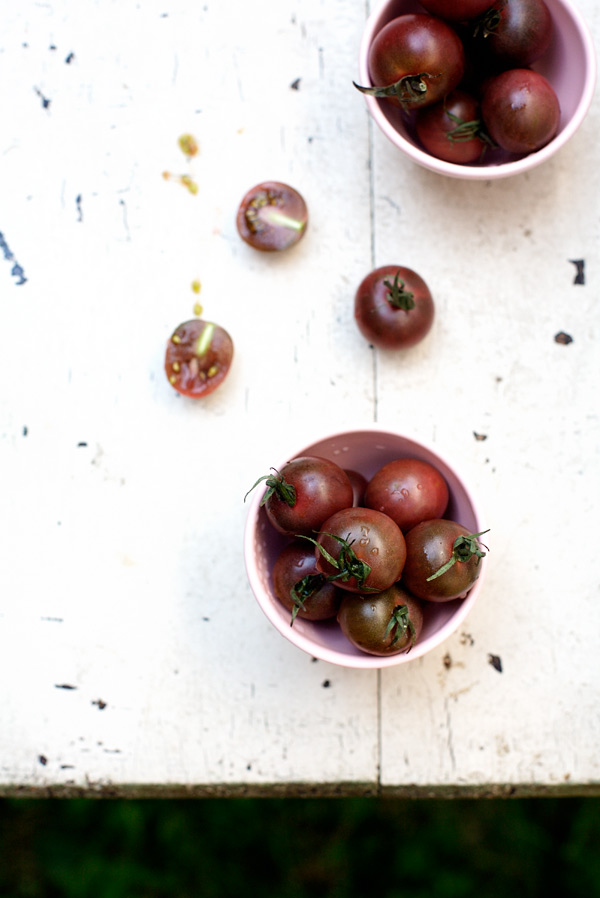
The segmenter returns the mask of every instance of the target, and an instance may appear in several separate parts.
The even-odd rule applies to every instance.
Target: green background
[[[131,800],[83,799],[0,799],[0,898],[72,898],[192,898],[272,896],[276,898],[350,898],[395,898],[409,894],[413,898],[450,898],[475,895],[485,898],[540,896],[560,892],[567,896],[600,897],[600,805],[597,798],[406,800],[372,798]]]

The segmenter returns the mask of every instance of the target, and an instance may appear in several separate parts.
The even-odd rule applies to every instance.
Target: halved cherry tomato
[[[255,249],[266,252],[280,251],[295,245],[305,235],[308,219],[307,206],[301,194],[289,185],[274,181],[267,181],[253,187],[243,198],[238,209],[236,221],[238,231],[243,240]]]
[[[217,324],[199,319],[193,319],[179,325],[168,340],[165,356],[165,372],[170,383],[179,393],[194,398],[207,396],[220,386],[230,370],[234,349],[233,342],[228,332]]]

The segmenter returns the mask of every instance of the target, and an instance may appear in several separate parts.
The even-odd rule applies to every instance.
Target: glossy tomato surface
[[[458,164],[467,164],[480,161],[489,147],[489,142],[482,137],[483,125],[478,101],[473,96],[457,88],[441,101],[418,112],[415,124],[416,133],[425,150],[437,158]]]
[[[373,596],[348,593],[342,600],[337,619],[344,634],[355,647],[362,651],[379,656],[408,652],[418,640],[423,627],[423,607],[421,602],[396,584],[388,589]]]
[[[261,478],[255,485],[264,479],[267,488],[262,501],[269,521],[279,532],[294,535],[315,535],[325,520],[335,512],[353,504],[353,488],[345,471],[334,462],[324,458],[311,456],[302,456],[286,463],[281,469]]]
[[[315,555],[318,569],[329,577],[336,577],[335,581],[341,588],[354,592],[380,591],[388,588],[400,578],[406,557],[406,544],[401,530],[390,517],[376,510],[360,507],[350,507],[337,512],[325,521],[318,536]]]
[[[371,344],[386,349],[405,349],[414,346],[424,338],[432,326],[435,312],[432,295],[426,283],[418,273],[407,267],[391,265],[386,265],[372,271],[363,279],[356,292],[354,302],[354,317],[360,331]]]
[[[198,319],[194,319],[180,324],[172,334],[167,344],[165,356],[165,372],[170,383],[181,394],[194,398],[200,398],[208,395],[218,388],[229,372],[233,357],[234,348],[232,339],[226,330],[214,323]]]
[[[496,0],[483,15],[477,25],[477,36],[481,49],[488,53],[505,66],[516,67],[527,67],[540,58],[549,48],[553,33],[552,17],[544,0]]]
[[[560,106],[556,93],[547,79],[538,72],[523,67],[504,71],[490,79],[486,85],[481,104],[482,117],[492,139],[502,148],[513,153],[528,153],[543,147],[556,135],[560,121]]]
[[[275,561],[272,572],[273,588],[277,597],[286,608],[292,612],[291,624],[296,617],[316,621],[328,619],[336,616],[344,593],[317,570],[314,548],[309,542],[295,541],[283,549]]]
[[[421,0],[421,5],[431,14],[447,21],[457,22],[461,22],[476,18],[488,9],[490,5],[490,0]]]
[[[364,500],[366,506],[380,511],[392,518],[401,529],[405,533],[422,521],[442,517],[447,507],[449,499],[449,491],[446,481],[437,468],[425,461],[414,458],[400,458],[386,464],[376,472],[367,485]]]
[[[257,250],[267,252],[282,251],[298,243],[306,231],[308,220],[308,210],[304,199],[300,193],[292,187],[281,182],[270,181],[260,183],[247,192],[243,198],[238,209],[236,221],[238,231],[243,240]]]
[[[369,56],[369,72],[374,86],[386,88],[397,85],[396,89],[385,95],[392,102],[406,109],[411,109],[437,102],[458,85],[464,73],[465,63],[463,46],[459,37],[450,25],[438,18],[422,13],[409,13],[398,17],[387,23],[375,37],[372,43]]]
[[[442,574],[432,579],[446,565],[451,563],[458,539],[472,537],[467,529],[457,522],[444,519],[435,519],[428,521],[423,521],[406,533],[407,558],[402,575],[402,585],[418,598],[434,602],[444,602],[464,596],[479,576],[481,556],[475,553],[470,555],[469,560],[457,560]]]

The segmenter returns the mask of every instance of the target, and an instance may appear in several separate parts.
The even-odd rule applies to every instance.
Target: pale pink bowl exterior
[[[252,590],[265,615],[283,636],[313,657],[345,667],[372,669],[389,667],[415,660],[443,643],[463,622],[475,603],[482,587],[487,565],[487,556],[482,559],[480,576],[465,598],[442,604],[429,603],[421,639],[409,653],[383,657],[368,655],[354,648],[345,637],[335,621],[314,623],[298,618],[290,628],[290,615],[273,594],[270,572],[275,559],[286,541],[270,524],[260,504],[264,490],[257,488],[249,508],[244,537],[244,549],[246,568]],[[374,427],[366,427],[360,430],[340,433],[325,437],[295,452],[275,467],[279,467],[291,458],[308,454],[326,457],[346,468],[360,471],[368,480],[384,463],[399,457],[415,457],[433,463],[447,480],[451,496],[447,516],[456,520],[474,533],[485,529],[490,525],[483,520],[476,500],[454,466],[435,449],[413,438]]]
[[[443,175],[470,180],[485,180],[503,178],[529,171],[555,154],[573,135],[581,124],[590,106],[596,82],[596,56],[591,36],[585,22],[576,8],[567,0],[545,0],[554,21],[554,35],[552,45],[543,58],[532,66],[549,80],[558,95],[561,111],[561,120],[557,136],[548,144],[537,152],[509,161],[499,161],[494,164],[461,165],[437,159],[423,150],[407,131],[398,109],[387,101],[365,96],[370,114],[383,133],[413,161],[428,169]],[[371,84],[368,66],[369,49],[375,36],[387,22],[402,14],[424,10],[416,0],[387,0],[368,19],[361,43],[359,57],[359,83],[367,86]]]

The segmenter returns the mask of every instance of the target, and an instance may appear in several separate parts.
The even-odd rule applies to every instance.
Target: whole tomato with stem
[[[363,93],[378,98],[386,98],[396,105],[407,110],[431,104],[442,98],[458,85],[464,74],[465,60],[463,45],[458,35],[449,24],[433,16],[422,13],[406,13],[388,22],[375,37],[370,48],[368,64],[373,86],[361,86],[355,83],[355,87]]]
[[[182,323],[175,329],[168,341],[165,353],[165,372],[170,383],[179,393],[192,398],[200,398],[208,395],[218,388],[226,377],[230,369],[233,357],[234,347],[232,339],[226,330],[215,323],[198,319],[194,319]]]
[[[444,602],[464,596],[479,577],[481,560],[486,554],[478,538],[484,533],[472,534],[458,522],[445,519],[434,519],[420,522],[406,534],[407,558],[402,574],[401,584],[410,592],[419,598],[433,602]]]
[[[420,601],[396,584],[374,596],[347,593],[341,603],[337,617],[338,622],[345,636],[357,649],[373,655],[384,656],[409,652],[419,639],[423,625],[423,605]]]
[[[481,112],[486,128],[494,142],[507,151],[518,154],[531,152],[540,149],[552,140],[557,133],[560,122],[560,104],[553,87],[543,75],[531,69],[519,68],[503,71],[487,81],[481,103]]]
[[[388,516],[378,511],[362,507],[349,507],[335,513],[324,522],[316,540],[311,540],[315,545],[315,555],[318,569],[339,586],[348,591],[366,593],[383,591],[400,579],[406,558],[406,546],[405,539],[398,525]]]
[[[354,317],[359,330],[370,343],[383,349],[405,349],[414,346],[424,338],[432,326],[435,312],[433,297],[426,283],[418,273],[408,267],[391,265],[386,265],[373,270],[362,281],[356,291],[354,302]]]
[[[283,548],[277,557],[272,569],[272,581],[275,594],[280,601],[291,613],[290,627],[297,617],[312,621],[326,620],[336,616],[344,592],[317,570],[314,548],[307,542],[297,540]]]
[[[354,492],[352,485],[345,471],[333,461],[315,456],[301,456],[287,462],[279,471],[271,468],[271,473],[260,477],[246,495],[260,483],[264,481],[267,488],[260,503],[264,508],[270,522],[280,533],[306,535],[318,532],[324,521],[336,511],[352,505]]]
[[[376,509],[390,516],[405,533],[422,521],[442,517],[447,507],[449,499],[449,490],[445,479],[435,466],[423,460],[409,457],[396,459],[387,463],[376,472],[368,483],[365,493],[364,504],[368,507]]]
[[[415,130],[418,138],[426,151],[437,158],[457,164],[468,164],[481,160],[487,150],[494,145],[484,126],[478,101],[472,95],[461,89],[456,89],[440,102],[418,111],[415,123]]]
[[[474,30],[474,35],[481,49],[505,67],[527,67],[540,58],[550,46],[554,28],[551,14],[544,0],[495,0],[477,21]]]

